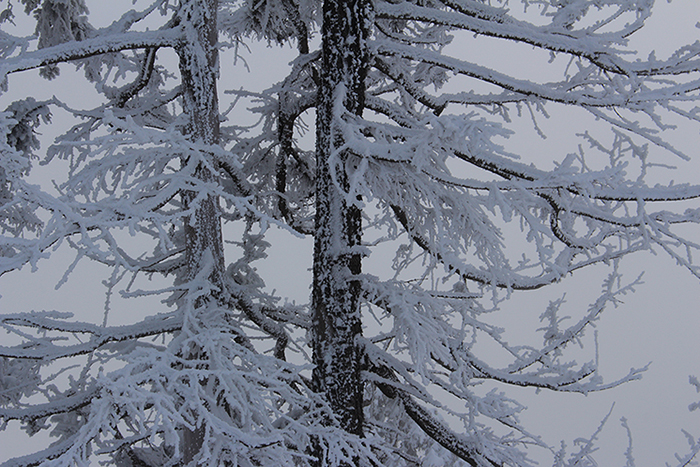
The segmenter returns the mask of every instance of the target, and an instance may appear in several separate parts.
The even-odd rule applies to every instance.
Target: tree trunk
[[[182,80],[184,112],[188,115],[188,123],[184,131],[190,141],[203,145],[218,145],[220,130],[217,90],[218,66],[218,52],[216,46],[218,38],[217,23],[217,0],[188,0],[183,2],[179,16],[180,23],[185,27],[186,41],[177,49]],[[217,196],[209,195],[193,204],[197,193],[187,190],[182,196],[185,209],[194,207],[194,212],[186,219],[184,227],[186,247],[186,280],[191,281],[205,269],[209,269],[209,282],[214,290],[224,291],[224,262],[219,201]],[[201,450],[206,427],[201,426],[192,430],[186,428],[183,432],[183,465],[190,464]],[[209,166],[199,163],[194,170],[194,177],[203,182],[212,182],[214,175],[209,167],[215,164],[212,160]],[[194,302],[195,312],[215,298],[203,295]],[[201,349],[187,349],[191,357],[197,357]],[[191,156],[186,156],[183,165],[189,164]]]
[[[219,115],[217,91],[218,53],[216,46],[218,36],[217,27],[217,0],[189,0],[183,4],[180,19],[186,30],[186,41],[178,50],[182,78],[184,110],[188,117],[188,125],[185,130],[189,139],[194,142],[212,146],[219,144]],[[185,226],[186,238],[187,278],[192,279],[199,273],[208,255],[213,267],[211,278],[214,286],[220,287],[224,268],[223,247],[218,196],[208,196],[199,202],[194,213]],[[205,182],[210,182],[214,176],[209,168],[201,164],[195,169],[195,177]],[[186,203],[191,202],[194,193],[186,193]]]
[[[347,194],[349,189],[348,174],[352,161],[347,153],[335,151],[344,144],[338,127],[343,123],[333,119],[343,112],[361,115],[364,105],[365,80],[367,64],[366,40],[368,28],[366,19],[369,7],[368,0],[325,0],[323,8],[321,81],[317,109],[317,137],[316,217],[313,274],[313,361],[315,365],[313,376],[316,389],[324,395],[338,418],[343,429],[358,436],[363,434],[363,382],[361,376],[363,353],[356,340],[361,334],[360,294],[361,256],[357,250],[361,240],[361,210],[352,198],[348,204]]]

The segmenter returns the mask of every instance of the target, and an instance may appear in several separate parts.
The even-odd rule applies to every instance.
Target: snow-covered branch
[[[89,336],[88,341],[79,344],[67,345],[55,345],[50,339],[34,338],[27,343],[12,347],[0,346],[0,356],[8,358],[23,358],[43,360],[52,360],[87,354],[92,352],[109,343],[130,340],[176,332],[182,325],[181,319],[177,315],[171,314],[149,318],[131,325],[107,327],[99,326],[89,323],[74,322],[65,320],[69,315],[52,312],[40,313],[39,312],[0,315],[0,321],[2,327],[9,328],[23,327],[35,329],[39,331],[55,331],[76,334],[85,334]]]
[[[178,28],[160,31],[130,32],[95,38],[77,42],[70,42],[29,52],[25,52],[15,57],[5,59],[0,66],[0,76],[3,80],[9,74],[38,68],[48,65],[86,58],[107,53],[138,49],[147,49],[161,47],[173,47],[183,39],[183,32]]]

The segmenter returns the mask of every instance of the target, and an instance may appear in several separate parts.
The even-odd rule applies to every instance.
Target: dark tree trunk
[[[182,3],[179,19],[186,32],[186,39],[177,50],[182,81],[184,110],[188,117],[188,124],[184,130],[189,140],[195,143],[214,146],[219,144],[220,127],[217,91],[218,57],[216,46],[218,38],[217,23],[217,0],[187,0]],[[204,270],[209,269],[209,282],[215,290],[224,291],[223,277],[225,268],[219,202],[218,196],[209,195],[193,204],[197,193],[186,190],[182,195],[185,208],[194,208],[194,212],[185,221],[184,227],[186,247],[186,280],[192,280]],[[183,466],[191,463],[200,451],[204,440],[205,427],[183,430]],[[203,182],[211,182],[215,175],[210,168],[215,165],[213,159],[209,166],[199,163],[194,170],[194,177]],[[203,296],[194,302],[195,309],[206,306],[214,297]],[[188,349],[191,358],[199,357],[200,349]],[[184,165],[191,164],[190,156],[185,156]]]
[[[358,435],[363,435],[363,382],[361,377],[362,351],[356,340],[361,335],[360,294],[361,256],[357,250],[361,240],[361,209],[353,202],[348,203],[348,170],[352,170],[352,159],[346,152],[335,153],[343,142],[335,116],[343,112],[361,115],[364,105],[365,78],[367,65],[366,51],[368,0],[325,0],[323,8],[321,81],[317,109],[317,137],[316,217],[313,274],[313,361],[316,366],[313,375],[316,389],[323,393],[346,431]],[[336,177],[335,183],[332,178],[332,172]]]
[[[218,34],[217,29],[217,0],[189,0],[183,3],[180,19],[187,31],[185,43],[178,50],[182,78],[184,110],[188,116],[188,125],[185,130],[190,140],[207,145],[219,145],[219,115],[217,89],[218,54],[216,47]],[[186,238],[187,278],[192,279],[200,272],[206,260],[214,262],[211,276],[214,286],[221,287],[224,265],[218,196],[209,196],[199,203],[194,213],[185,226]],[[205,182],[211,181],[214,175],[210,169],[200,164],[195,171],[195,177]],[[185,193],[185,203],[190,203],[195,193]]]

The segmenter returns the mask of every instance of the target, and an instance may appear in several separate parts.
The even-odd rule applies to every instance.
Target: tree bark
[[[355,435],[363,435],[363,383],[361,375],[363,352],[356,339],[361,335],[360,291],[361,256],[357,249],[361,241],[361,211],[356,199],[348,199],[349,184],[347,171],[352,169],[352,161],[346,151],[336,151],[344,144],[338,127],[343,123],[335,119],[342,113],[363,114],[367,55],[365,43],[368,34],[367,19],[369,0],[325,0],[323,7],[321,79],[317,109],[317,141],[316,214],[313,277],[313,305],[314,309],[312,338],[314,370],[313,379],[317,390],[324,394],[344,430]]]
[[[185,26],[186,40],[178,49],[180,71],[182,78],[184,111],[188,116],[188,124],[185,132],[192,142],[213,146],[219,144],[220,128],[217,90],[218,64],[217,37],[217,0],[189,0],[183,4],[180,20]],[[223,248],[218,197],[209,195],[195,206],[195,211],[185,224],[187,268],[187,278],[192,279],[199,273],[207,255],[212,263],[213,268],[210,279],[215,287],[221,287],[224,269]],[[195,177],[204,182],[210,182],[214,176],[208,167],[200,163],[195,170]],[[185,194],[186,208],[192,201],[195,193],[191,192]]]
[[[218,67],[218,52],[216,46],[218,38],[217,21],[217,0],[188,0],[182,3],[179,19],[185,30],[185,40],[177,49],[182,80],[184,112],[188,115],[188,123],[184,131],[190,141],[205,146],[219,145],[220,128],[217,89]],[[185,220],[184,230],[185,234],[186,281],[194,280],[205,269],[209,270],[209,282],[214,290],[224,292],[224,274],[225,268],[219,202],[218,196],[209,195],[195,202],[198,193],[186,190],[182,195],[185,209],[193,209],[193,213]],[[200,426],[193,429],[183,429],[182,465],[187,465],[195,461],[204,441],[206,427]],[[216,164],[212,161],[207,165],[200,162],[195,168],[194,177],[205,184],[211,182],[215,175],[210,168]],[[201,296],[194,303],[195,312],[215,298],[210,296]],[[198,357],[201,349],[187,349],[191,358]],[[182,165],[192,163],[186,155]]]

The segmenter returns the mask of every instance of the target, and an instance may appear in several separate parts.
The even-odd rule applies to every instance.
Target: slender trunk
[[[343,142],[338,128],[343,123],[333,119],[340,113],[339,104],[345,108],[341,111],[360,115],[363,111],[367,56],[366,49],[368,0],[326,0],[323,7],[321,83],[317,108],[317,140],[316,217],[313,274],[313,361],[315,365],[313,376],[316,389],[324,395],[338,418],[343,429],[357,435],[363,435],[363,382],[361,376],[363,353],[356,340],[361,334],[360,294],[361,257],[357,250],[361,240],[361,211],[357,204],[346,199],[349,186],[347,171],[351,169],[352,162],[346,152],[336,152]]]
[[[217,38],[217,0],[189,0],[182,5],[181,22],[186,25],[186,41],[178,50],[182,78],[184,110],[188,117],[187,135],[191,141],[207,145],[219,145],[219,115],[217,91],[218,53],[216,48]],[[213,267],[211,278],[215,286],[220,287],[224,269],[223,250],[218,196],[208,196],[199,202],[194,213],[185,225],[188,280],[194,278],[204,265],[205,256],[209,255]],[[195,169],[195,177],[205,182],[210,182],[214,176],[209,168],[201,164]],[[191,202],[194,193],[185,193],[186,203]]]
[[[188,124],[184,131],[191,142],[211,146],[219,144],[219,115],[217,91],[218,57],[217,48],[217,0],[185,0],[178,17],[186,32],[186,39],[178,49],[179,63],[182,80],[184,112],[188,115]],[[185,221],[184,227],[186,247],[186,280],[192,280],[205,269],[209,269],[209,281],[214,289],[223,290],[224,261],[220,214],[218,196],[209,195],[195,203],[196,192],[183,192],[182,197],[186,208],[194,208],[194,212]],[[204,441],[205,427],[201,426],[192,430],[186,428],[183,432],[183,464],[187,465],[196,459]],[[213,162],[208,166],[199,162],[194,171],[194,177],[203,182],[212,182],[214,175],[209,167],[214,166]],[[205,306],[213,297],[201,297],[194,303],[195,309]],[[197,357],[200,349],[189,349],[190,357]],[[185,163],[191,162],[187,156]]]

